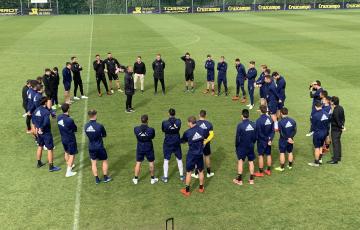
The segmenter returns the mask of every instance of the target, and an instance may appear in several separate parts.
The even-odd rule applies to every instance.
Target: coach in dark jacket
[[[125,112],[127,113],[131,113],[136,111],[132,108],[132,98],[135,93],[134,83],[133,72],[133,68],[130,66],[128,66],[125,71],[124,83],[125,87],[125,94],[127,97],[126,104],[126,108]]]
[[[159,54],[158,53],[155,60],[152,64],[152,66],[154,73],[153,75],[154,79],[155,95],[157,92],[158,81],[160,81],[162,87],[162,91],[164,95],[165,93],[165,89],[164,76],[165,62],[161,59],[161,55]]]
[[[331,136],[333,148],[333,153],[332,160],[327,163],[333,164],[337,164],[340,160],[341,161],[342,152],[341,145],[341,136],[343,131],[345,131],[345,116],[343,107],[339,105],[339,98],[335,96],[332,99],[333,112],[331,118]]]

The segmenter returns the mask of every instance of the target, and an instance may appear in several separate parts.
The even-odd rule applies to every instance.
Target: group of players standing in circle
[[[297,128],[296,121],[288,116],[288,109],[284,107],[286,82],[283,76],[276,72],[271,72],[266,65],[261,65],[261,73],[257,79],[257,71],[255,67],[255,61],[250,61],[248,71],[238,58],[234,61],[237,72],[236,81],[236,93],[232,100],[246,103],[247,97],[245,87],[246,79],[248,83],[248,91],[250,102],[247,109],[242,109],[242,120],[236,127],[235,150],[238,160],[237,177],[232,181],[238,185],[243,185],[243,164],[247,158],[249,165],[249,183],[254,185],[254,178],[266,175],[271,175],[272,165],[271,148],[276,131],[280,134],[279,142],[280,166],[274,169],[281,172],[285,170],[285,154],[288,154],[288,170],[293,168],[293,146]],[[73,172],[75,155],[78,151],[75,134],[77,127],[69,114],[72,101],[70,95],[71,83],[73,78],[75,87],[73,100],[88,99],[84,94],[80,72],[82,68],[78,63],[76,57],[72,57],[63,70],[64,99],[65,103],[59,106],[57,95],[58,87],[60,80],[57,68],[45,70],[45,74],[42,79],[30,80],[23,89],[23,104],[25,111],[27,132],[34,134],[37,145],[37,168],[46,165],[40,160],[44,148],[48,150],[49,172],[57,171],[61,169],[53,165],[53,152],[54,146],[50,123],[50,116],[56,117],[55,109],[61,107],[63,114],[57,116],[57,122],[63,144],[67,166],[66,177],[77,175]],[[161,128],[165,135],[163,146],[164,160],[162,182],[168,182],[168,169],[171,155],[175,154],[181,181],[185,180],[185,188],[181,190],[182,195],[190,196],[190,189],[191,177],[199,178],[199,192],[204,192],[204,169],[206,165],[206,174],[208,178],[215,175],[212,171],[210,158],[211,152],[210,143],[214,136],[213,125],[206,118],[206,111],[201,109],[198,119],[191,115],[187,120],[188,130],[180,136],[181,120],[176,117],[175,109],[171,108],[168,112],[169,118],[163,121]],[[132,98],[136,90],[136,83],[140,80],[140,92],[144,93],[144,83],[146,68],[139,55],[133,66],[122,66],[109,52],[107,59],[101,60],[100,55],[96,55],[96,59],[93,63],[96,77],[98,96],[102,96],[100,84],[102,82],[108,95],[114,94],[113,81],[119,92],[123,93],[127,96],[125,112],[129,113],[136,112],[132,106]],[[97,185],[101,182],[97,170],[97,160],[102,161],[102,168],[104,177],[103,182],[108,182],[112,180],[108,173],[107,153],[103,144],[103,139],[106,135],[105,127],[97,122],[97,110],[88,111],[89,121],[83,129],[89,140],[89,154],[92,164],[92,171]],[[134,128],[134,134],[137,140],[136,161],[133,183],[138,184],[141,164],[145,158],[150,162],[151,185],[159,181],[155,176],[154,167],[155,155],[152,141],[155,136],[155,129],[148,126],[149,118],[145,113],[141,118],[141,125]],[[324,105],[313,95],[314,101],[311,122],[311,131],[314,136],[315,156],[315,163],[309,164],[313,167],[319,164],[319,149],[325,143],[325,139],[329,132],[330,113],[323,110]],[[215,93],[215,63],[209,54],[205,63],[207,86],[203,93],[218,96],[222,94],[220,86],[224,85],[225,97],[229,94],[227,83],[227,64],[223,55],[217,65],[218,76],[217,83],[217,93]],[[181,59],[185,64],[185,92],[195,92],[194,79],[195,62],[187,52]],[[154,80],[155,91],[157,95],[157,86],[159,80],[162,87],[162,93],[165,94],[164,74],[165,64],[159,53],[152,65]],[[254,94],[255,88],[259,88],[260,94],[260,117],[253,123],[249,118],[249,111],[255,107]],[[188,143],[189,147],[186,159],[186,174],[184,176],[181,147],[181,143]],[[255,172],[254,167],[255,153],[254,148],[257,143],[259,171]],[[120,88],[118,73],[124,71],[124,91]],[[108,85],[105,76],[106,71],[109,77],[110,89]],[[81,96],[75,96],[79,87]],[[44,84],[46,96],[42,96]],[[266,170],[264,164],[266,157]]]

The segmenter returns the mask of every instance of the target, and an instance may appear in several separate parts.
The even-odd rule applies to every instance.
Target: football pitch
[[[0,222],[3,229],[164,229],[166,218],[175,217],[175,229],[359,229],[360,222],[359,125],[360,106],[357,101],[359,97],[360,25],[360,11],[344,10],[330,11],[313,11],[179,15],[12,17],[0,17],[0,32],[1,124]],[[246,66],[250,60],[255,60],[259,74],[261,64],[267,64],[272,71],[278,71],[287,79],[287,96],[286,105],[289,109],[289,115],[297,121],[298,131],[295,141],[295,167],[282,173],[274,171],[272,175],[255,180],[255,185],[235,186],[231,181],[236,175],[236,156],[234,150],[235,129],[241,118],[241,110],[246,106],[231,99],[235,92],[235,76],[234,61],[238,56]],[[55,152],[55,164],[63,168],[60,172],[49,173],[46,166],[37,170],[35,156],[36,146],[31,136],[25,133],[25,122],[21,115],[24,111],[21,106],[21,89],[27,79],[32,79],[43,74],[44,68],[58,66],[61,70],[70,57],[76,55],[83,68],[82,77],[88,101],[80,100],[71,107],[71,114],[80,130],[77,134],[79,153],[76,159],[76,177],[64,178],[66,166],[63,159],[63,151],[56,122],[52,119],[52,130],[56,147]],[[138,186],[132,183],[136,143],[133,127],[139,124],[141,114],[149,114],[149,126],[156,128],[154,143],[156,158],[156,176],[161,178],[163,160],[161,122],[167,118],[167,112],[170,107],[176,108],[178,118],[182,119],[184,132],[187,116],[198,114],[201,108],[207,110],[208,118],[214,125],[215,138],[212,143],[212,166],[215,176],[205,180],[205,194],[195,192],[199,181],[192,181],[193,194],[189,197],[183,197],[179,191],[184,185],[179,179],[175,157],[171,158],[169,170],[170,179],[167,185],[161,182],[151,186],[148,164],[144,162]],[[320,80],[329,93],[340,97],[340,103],[345,109],[347,130],[343,135],[343,161],[335,166],[325,164],[319,168],[308,167],[307,163],[313,160],[312,139],[305,136],[309,129],[309,116],[311,105],[308,90],[309,84],[315,80]],[[134,64],[137,54],[142,56],[148,70],[145,80],[145,92],[134,96],[135,114],[124,114],[126,96],[117,92],[111,96],[98,97],[92,64],[95,54],[99,53],[104,58],[108,50],[123,64]],[[86,139],[82,131],[87,118],[85,113],[91,108],[98,109],[98,121],[104,125],[108,134],[105,143],[109,156],[109,171],[114,180],[110,183],[95,185],[91,172]],[[205,70],[203,66],[207,54],[212,54],[216,62],[224,54],[229,66],[228,79],[230,97],[217,97],[201,94],[205,87]],[[161,53],[166,65],[165,73],[166,95],[154,95],[151,65],[156,53]],[[184,64],[179,58],[188,50],[197,63],[195,73],[196,93],[184,93]],[[277,133],[273,148],[274,166],[278,166]],[[260,114],[253,109],[249,118],[256,120]],[[59,88],[59,98],[63,98],[63,84]],[[244,178],[248,179],[247,166]],[[256,106],[259,98],[256,90]],[[331,159],[328,153],[324,161]],[[123,87],[123,73],[120,77]],[[183,153],[188,149],[184,144]]]

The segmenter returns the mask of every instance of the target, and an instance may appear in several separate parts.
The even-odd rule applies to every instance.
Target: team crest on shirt
[[[250,124],[246,127],[245,131],[254,131],[254,129]]]
[[[203,138],[202,137],[198,132],[196,132],[193,137],[192,140],[195,141]]]
[[[206,130],[207,129],[209,128],[204,124],[206,123],[202,123],[199,127]]]
[[[321,118],[321,121],[328,120],[328,118],[324,113]]]
[[[86,130],[86,132],[95,132],[95,129],[91,126],[89,126]]]
[[[36,116],[40,117],[41,115],[41,113],[39,109],[35,114],[35,116]]]
[[[286,126],[285,124],[285,128],[288,128],[293,127],[293,126],[290,121],[287,121]]]
[[[65,126],[64,123],[63,119],[62,121],[61,119],[59,122],[58,120],[58,125],[62,126],[63,128]]]
[[[269,118],[268,117],[265,123],[265,125],[271,125],[271,122]]]

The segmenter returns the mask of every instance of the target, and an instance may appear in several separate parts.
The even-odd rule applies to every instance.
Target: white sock
[[[67,173],[66,171],[67,174],[71,173],[72,169],[73,168],[68,166],[67,169]]]
[[[180,176],[183,176],[183,164],[182,160],[176,159],[177,161],[179,172]]]
[[[166,177],[167,179],[168,175],[168,169],[169,161],[165,159],[164,160],[163,168],[164,172],[164,177]]]
[[[278,121],[275,121],[274,124],[274,128],[277,129],[278,129]]]

